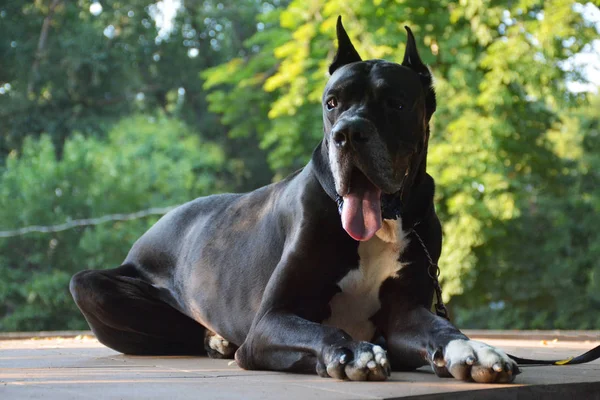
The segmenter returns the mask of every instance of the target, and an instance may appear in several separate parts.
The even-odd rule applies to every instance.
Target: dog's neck
[[[400,216],[403,222],[403,225],[407,227],[412,226],[425,219],[433,210],[434,181],[424,170],[417,179],[413,181],[407,191],[409,193],[403,198]],[[312,159],[313,171],[323,190],[334,202],[338,202],[339,196],[336,191],[334,178],[331,171],[327,145],[323,139],[313,152]],[[422,159],[420,163],[424,164],[426,160]],[[422,168],[422,164],[418,167]]]

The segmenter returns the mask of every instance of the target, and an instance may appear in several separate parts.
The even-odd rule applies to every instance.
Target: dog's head
[[[429,129],[429,121],[436,107],[435,96],[430,72],[420,59],[411,30],[407,26],[408,39],[402,65],[382,60],[362,60],[350,40],[339,17],[337,24],[338,51],[329,69],[331,75],[323,94],[324,145],[326,149],[338,197],[343,227],[351,237],[357,240],[368,240],[381,228],[382,218],[395,219],[399,214],[402,203],[406,201],[412,187],[424,178]]]

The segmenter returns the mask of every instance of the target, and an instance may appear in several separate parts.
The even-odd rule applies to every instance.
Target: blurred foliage
[[[361,56],[401,61],[406,37],[404,24],[413,28],[422,58],[433,70],[439,106],[434,115],[428,169],[437,182],[436,205],[444,227],[444,252],[440,261],[445,296],[459,327],[500,328],[600,328],[600,296],[600,237],[596,228],[600,223],[600,97],[568,90],[567,82],[585,82],[585,78],[568,63],[599,35],[593,25],[582,16],[583,6],[571,0],[440,0],[357,0],[350,2],[339,0],[227,0],[183,1],[171,27],[164,25],[162,5],[148,0],[94,1],[37,0],[30,2],[9,1],[0,4],[0,230],[42,225],[180,203],[201,195],[228,190],[245,191],[279,178],[304,165],[322,135],[321,94],[335,49],[335,19],[340,15]],[[109,268],[118,265],[138,236],[157,219],[150,217],[133,221],[108,223],[56,233],[0,238],[0,330],[73,329],[86,326],[67,293],[67,281],[74,272],[88,268]]]
[[[57,158],[50,136],[42,135],[39,139],[27,138],[20,153],[14,152],[9,155],[0,177],[0,227],[11,228],[32,225],[52,225],[95,215],[133,212],[149,208],[180,204],[196,197],[227,189],[221,185],[220,173],[226,166],[223,150],[213,144],[199,141],[182,122],[173,119],[133,116],[115,125],[104,142],[76,133],[66,140],[61,159]],[[84,329],[86,325],[77,312],[68,290],[70,276],[80,270],[119,266],[133,242],[156,221],[157,216],[143,219],[107,223],[49,234],[37,233],[0,240],[0,316],[0,330]]]
[[[220,116],[207,111],[206,94],[198,72],[219,64],[233,57],[248,54],[241,43],[257,31],[255,16],[263,10],[269,10],[269,2],[207,0],[182,2],[182,8],[173,20],[171,31],[156,26],[155,20],[163,20],[160,6],[148,0],[108,1],[97,2],[89,0],[40,0],[24,2],[12,0],[0,5],[0,86],[7,82],[11,88],[6,95],[0,95],[0,160],[13,149],[20,147],[24,138],[46,134],[51,137],[60,156],[65,139],[75,131],[102,139],[113,124],[133,113],[142,112],[149,114],[159,112],[183,120],[204,137],[218,142],[236,165],[229,178],[243,191],[269,182],[271,177],[263,152],[258,149],[253,131],[235,141],[227,140],[229,128],[220,123]],[[101,4],[101,13],[94,15],[89,11],[92,4]],[[44,29],[46,19],[49,27]]]

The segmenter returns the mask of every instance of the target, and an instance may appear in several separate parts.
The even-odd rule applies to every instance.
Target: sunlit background
[[[304,165],[322,135],[320,97],[335,48],[335,19],[340,15],[362,58],[402,59],[406,38],[404,24],[413,28],[421,55],[434,74],[439,107],[433,119],[428,169],[437,182],[436,206],[444,227],[444,251],[440,263],[444,293],[455,322],[462,328],[600,329],[600,107],[600,9],[591,3],[570,1],[410,0],[210,1],[172,0],[166,1],[10,0],[0,3],[0,331],[83,329],[87,326],[68,294],[68,278],[78,270],[118,267],[134,241],[169,208],[202,195],[227,191],[246,191],[281,178]]]

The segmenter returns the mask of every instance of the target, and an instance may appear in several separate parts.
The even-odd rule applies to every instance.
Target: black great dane
[[[214,357],[234,358],[241,368],[314,373],[324,377],[354,380],[385,380],[392,370],[410,370],[429,364],[437,375],[479,382],[511,382],[520,370],[504,352],[468,338],[446,320],[431,312],[434,284],[428,273],[427,251],[436,263],[441,251],[441,227],[433,206],[434,180],[425,172],[430,120],[437,106],[429,69],[421,61],[410,28],[403,64],[377,60],[362,61],[338,18],[337,30],[338,48],[322,98],[324,135],[307,166],[281,181],[245,194],[223,194],[196,199],[169,212],[136,242],[121,266],[110,270],[86,270],[72,277],[70,291],[98,340],[121,353],[143,355],[208,354]],[[421,246],[412,230],[424,241]]]

